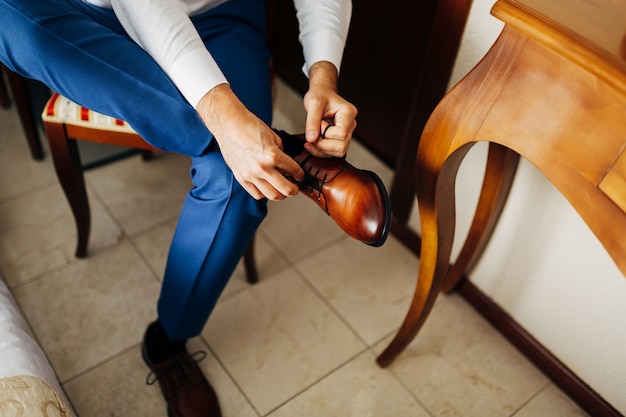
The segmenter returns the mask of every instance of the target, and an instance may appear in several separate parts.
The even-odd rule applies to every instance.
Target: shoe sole
[[[385,213],[385,218],[383,228],[381,235],[375,242],[371,243],[364,242],[370,246],[377,247],[382,246],[386,241],[388,237],[390,231],[392,214],[391,207],[391,202],[385,187],[382,181],[378,175],[373,172],[368,170],[364,170],[363,172],[371,176],[375,182],[382,196],[383,201],[383,205]]]

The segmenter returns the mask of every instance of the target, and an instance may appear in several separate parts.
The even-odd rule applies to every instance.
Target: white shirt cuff
[[[334,33],[328,32],[320,32],[316,33],[310,33],[303,45],[303,52],[305,60],[303,71],[308,78],[310,66],[317,62],[323,61],[327,61],[333,64],[339,73],[343,56],[344,40]]]
[[[215,61],[209,53],[205,50],[196,52],[191,50],[179,55],[168,70],[168,76],[175,81],[177,87],[186,100],[195,108],[203,96],[214,87],[220,84],[229,83]]]

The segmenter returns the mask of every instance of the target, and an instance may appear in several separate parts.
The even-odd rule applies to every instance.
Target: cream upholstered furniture
[[[53,370],[45,354],[31,333],[29,326],[21,314],[20,310],[5,283],[0,278],[0,416],[5,417],[19,416],[24,417],[36,417],[47,416],[70,417],[74,415]]]
[[[77,228],[77,238],[76,257],[85,257],[87,253],[87,248],[90,231],[90,212],[77,141],[88,141],[138,149],[144,152],[144,159],[151,152],[160,152],[144,140],[123,120],[113,118],[90,110],[73,102],[55,92],[47,103],[43,111],[42,116],[50,147],[50,152],[58,178],[72,210]],[[251,242],[244,255],[244,263],[248,282],[255,283],[258,279],[254,257],[254,242]]]
[[[567,199],[599,240],[622,273],[626,276],[626,0],[498,0],[493,7],[492,14],[505,23],[503,31],[491,49],[476,67],[444,97],[430,117],[421,137],[416,158],[416,191],[421,222],[422,240],[418,278],[411,306],[395,338],[378,358],[378,364],[388,366],[415,337],[427,318],[441,290],[450,291],[476,262],[488,241],[506,201],[520,156],[532,163]],[[469,234],[454,265],[449,264],[455,229],[455,180],[461,163],[472,146],[479,141],[489,142],[489,152],[483,186]]]

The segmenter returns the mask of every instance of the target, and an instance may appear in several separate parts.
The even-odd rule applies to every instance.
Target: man
[[[304,191],[350,235],[375,247],[384,243],[390,226],[388,199],[378,176],[353,168],[343,160],[356,124],[356,108],[337,94],[337,79],[351,15],[350,0],[295,0],[309,84],[303,103],[307,113],[304,139],[270,129],[271,98],[268,49],[265,44],[264,0],[0,0],[0,60],[15,72],[40,81],[74,101],[93,110],[126,120],[143,138],[160,149],[190,156],[193,186],[184,203],[170,250],[157,310],[159,318],[146,329],[142,353],[167,401],[169,416],[221,416],[217,396],[186,349],[186,340],[199,334],[244,251],[266,213],[266,200],[281,200]]]

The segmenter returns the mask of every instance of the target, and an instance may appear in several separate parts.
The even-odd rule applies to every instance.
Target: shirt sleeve
[[[150,54],[173,82],[188,102],[195,107],[203,96],[214,87],[227,82],[226,78],[202,41],[180,0],[112,0],[112,7],[120,22],[131,38]]]
[[[177,87],[188,102],[195,107],[203,96],[215,86],[228,82],[221,70],[205,46],[190,19],[184,3],[179,0],[111,0],[112,7],[121,24],[132,39],[151,55]],[[348,31],[352,9],[351,0],[294,0],[299,22],[299,39],[303,47],[305,62],[303,70],[307,76],[311,65],[320,61],[330,61],[339,71]]]
[[[293,0],[296,9],[299,23],[299,39],[302,46],[305,60],[303,71],[307,77],[310,67],[315,63],[321,61],[331,62],[340,71],[342,59],[352,14],[352,5],[351,0]]]

